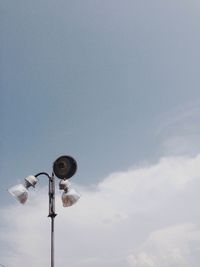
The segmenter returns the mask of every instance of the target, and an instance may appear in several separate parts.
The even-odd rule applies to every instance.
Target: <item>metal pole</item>
[[[54,267],[54,219],[56,215],[55,210],[55,182],[54,173],[52,173],[52,177],[49,180],[49,213],[48,217],[52,218],[51,219],[51,267]]]
[[[51,267],[54,267],[54,217],[51,217]]]
[[[55,218],[57,214],[55,212],[55,177],[53,172],[51,177],[47,172],[41,172],[35,175],[35,177],[37,177],[41,175],[44,175],[48,177],[49,179],[49,213],[48,217],[52,218],[51,219],[51,267],[54,267],[54,218]]]

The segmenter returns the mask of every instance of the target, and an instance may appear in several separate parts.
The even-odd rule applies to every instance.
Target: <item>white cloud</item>
[[[146,267],[153,267],[155,266],[154,262],[151,257],[150,257],[146,254],[143,252],[139,252],[137,256],[131,254],[129,255],[127,261],[128,259],[128,261],[131,266]]]
[[[56,202],[56,208],[58,215],[56,219],[56,260],[57,266],[90,267],[110,266],[121,267],[129,266],[140,267],[198,267],[200,263],[199,251],[200,245],[199,229],[200,217],[197,206],[199,202],[200,168],[200,155],[194,158],[182,157],[170,157],[161,159],[156,165],[140,167],[123,172],[115,173],[106,178],[94,189],[78,187],[82,197],[76,205],[70,208],[62,208],[59,193]],[[50,239],[49,235],[50,225],[49,219],[44,217],[48,214],[48,205],[47,188],[41,188],[32,193],[29,201],[26,206],[21,206],[17,203],[9,206],[1,211],[2,218],[0,235],[1,243],[8,249],[0,252],[1,262],[10,267],[27,266],[31,267],[38,266],[49,267],[49,245]]]
[[[151,233],[147,239],[138,250],[136,253],[131,253],[127,259],[130,265],[134,267],[169,267],[173,266],[180,267],[184,267],[191,266],[195,256],[197,247],[197,244],[200,245],[200,230],[196,226],[191,223],[183,224],[171,226]],[[199,262],[196,262],[194,266],[198,266]]]

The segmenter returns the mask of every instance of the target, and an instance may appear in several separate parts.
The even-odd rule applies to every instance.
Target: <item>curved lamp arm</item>
[[[5,265],[1,264],[0,265],[0,266],[5,267],[7,267]]]
[[[35,177],[37,177],[41,175],[44,175],[48,177],[49,181],[49,215],[47,216],[52,217],[54,218],[56,216],[55,209],[55,179],[54,174],[53,172],[51,177],[48,173],[45,172],[41,172],[35,175]]]
[[[50,175],[48,173],[44,172],[41,172],[35,175],[35,177],[37,177],[41,175],[45,175],[46,176],[50,179],[51,179]]]

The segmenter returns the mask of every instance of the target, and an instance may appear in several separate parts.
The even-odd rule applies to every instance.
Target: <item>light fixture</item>
[[[23,184],[20,184],[16,185],[12,187],[9,190],[8,188],[9,193],[13,196],[22,204],[23,204],[27,201],[28,197],[28,191],[24,185]]]
[[[80,195],[75,189],[71,188],[70,183],[66,180],[61,180],[59,184],[59,188],[60,190],[64,190],[63,194],[62,195],[62,199],[63,205],[64,207],[68,207],[73,205],[79,200],[80,196]]]
[[[64,207],[68,207],[73,205],[79,200],[80,196],[76,190],[72,188],[69,188],[67,192],[64,191],[62,195],[62,199],[63,205]]]
[[[72,177],[75,173],[77,169],[77,164],[75,160],[70,156],[61,156],[54,162],[53,166],[53,170],[56,176],[61,179],[68,179]]]
[[[37,185],[38,180],[35,176],[31,175],[25,178],[25,184],[26,188],[28,188],[32,186],[33,187],[35,187],[36,183]]]
[[[35,187],[38,181],[37,177],[43,175],[47,177],[49,181],[49,193],[48,191],[49,199],[49,215],[47,216],[51,218],[51,267],[54,267],[54,220],[57,214],[55,212],[55,175],[61,180],[59,186],[60,189],[64,191],[62,197],[63,206],[66,207],[72,206],[74,204],[79,200],[80,196],[72,187],[71,189],[70,183],[66,180],[72,177],[75,173],[77,169],[77,164],[75,160],[70,156],[65,156],[65,155],[58,158],[53,164],[53,170],[52,175],[47,174],[49,173],[43,172],[37,173],[35,176],[31,175],[25,178],[24,184],[19,184],[10,188],[8,191],[13,196],[21,203],[23,204],[27,201],[28,197],[28,189],[31,187]]]
[[[27,177],[26,176],[24,184],[19,184],[14,186],[9,189],[8,188],[9,193],[17,199],[21,204],[25,204],[28,198],[28,188],[32,186],[32,187],[36,187],[35,186],[38,180],[35,176],[31,175]]]

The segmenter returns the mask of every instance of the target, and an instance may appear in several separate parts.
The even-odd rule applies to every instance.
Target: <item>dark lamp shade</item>
[[[53,166],[53,170],[56,176],[61,179],[68,179],[72,177],[75,173],[77,169],[77,164],[75,160],[70,156],[61,156],[54,162]]]

